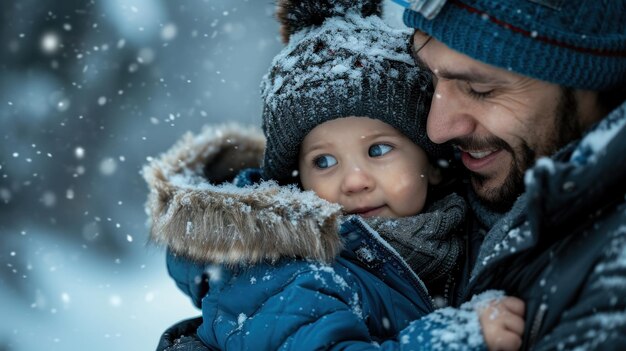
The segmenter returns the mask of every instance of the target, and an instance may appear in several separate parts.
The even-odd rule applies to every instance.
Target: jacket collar
[[[529,216],[532,221],[531,225],[536,231],[557,229],[561,232],[568,232],[583,220],[590,219],[590,215],[618,201],[623,201],[626,190],[626,164],[624,157],[626,153],[626,102],[614,111],[600,122],[578,143],[567,148],[565,152],[560,152],[555,159],[544,158],[539,160],[536,165],[526,176],[526,185],[529,196]]]

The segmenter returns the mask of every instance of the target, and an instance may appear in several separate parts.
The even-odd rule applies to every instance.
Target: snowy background
[[[272,0],[13,0],[0,3],[0,351],[47,350],[154,350],[161,332],[176,321],[199,314],[166,274],[163,249],[146,245],[148,231],[143,205],[148,190],[139,172],[145,162],[164,151],[186,131],[199,131],[203,124],[230,121],[260,125],[259,83],[273,56],[281,49]],[[401,26],[400,7],[385,2],[386,18],[393,26]]]

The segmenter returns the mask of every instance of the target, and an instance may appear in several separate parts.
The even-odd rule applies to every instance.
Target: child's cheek
[[[389,191],[387,195],[389,201],[397,207],[396,210],[403,215],[414,215],[420,212],[426,199],[427,191],[427,176],[420,174],[418,175],[405,173],[397,176],[388,178],[389,181],[388,186]]]

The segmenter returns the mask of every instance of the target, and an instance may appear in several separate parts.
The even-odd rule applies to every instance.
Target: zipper
[[[548,305],[545,303],[541,303],[534,318],[530,331],[530,335],[529,340],[528,349],[532,349],[537,340],[538,335],[543,322],[544,317],[548,309]]]
[[[380,245],[382,250],[389,255],[397,259],[403,267],[406,272],[408,272],[408,276],[412,284],[416,289],[422,300],[428,304],[428,307],[431,312],[436,310],[435,303],[422,280],[417,275],[408,265],[404,259],[392,248],[389,245],[381,236],[359,218],[358,219],[351,221],[366,233]]]

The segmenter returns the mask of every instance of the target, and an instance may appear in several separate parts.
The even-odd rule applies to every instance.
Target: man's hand
[[[514,297],[504,297],[499,299],[493,300],[477,309],[483,334],[488,350],[493,351],[518,351],[522,344],[522,336],[525,324],[524,319],[525,305],[524,301]]]

